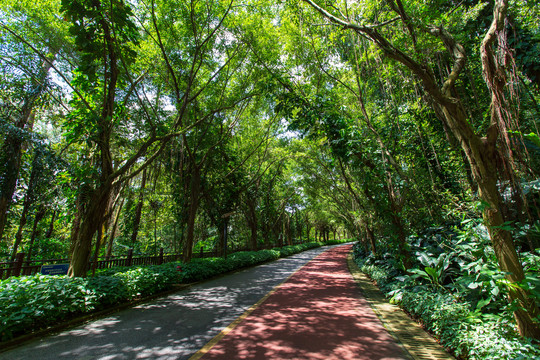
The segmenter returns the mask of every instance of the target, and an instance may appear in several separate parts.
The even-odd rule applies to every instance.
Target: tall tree
[[[36,109],[42,107],[50,90],[50,85],[48,79],[49,73],[58,54],[69,51],[71,43],[67,38],[66,26],[54,16],[60,4],[56,1],[16,1],[6,0],[0,6],[0,37],[3,44],[0,50],[0,64],[3,76],[0,87],[0,129],[3,135],[3,140],[0,145],[0,239],[2,238],[9,210],[19,177],[23,152],[26,144],[31,141]]]
[[[410,70],[422,83],[424,88],[442,115],[441,120],[456,138],[466,154],[474,178],[478,185],[480,198],[485,202],[483,214],[496,254],[500,268],[508,274],[507,279],[514,285],[509,288],[510,298],[518,301],[521,305],[514,313],[521,335],[540,339],[540,327],[532,320],[540,311],[528,292],[519,285],[524,279],[524,273],[510,233],[504,226],[501,195],[497,187],[497,182],[501,175],[497,162],[502,150],[497,144],[504,135],[508,125],[501,113],[502,104],[500,90],[504,83],[504,70],[496,56],[497,35],[502,36],[509,3],[505,0],[496,0],[493,10],[493,19],[481,45],[482,63],[485,79],[493,95],[491,106],[492,110],[490,123],[484,137],[478,135],[469,121],[467,113],[459,99],[455,95],[455,85],[465,66],[467,57],[465,48],[441,25],[437,26],[427,23],[417,18],[413,20],[399,0],[390,7],[397,17],[370,24],[366,23],[358,23],[353,20],[350,7],[338,12],[334,9],[326,8],[311,0],[303,0],[330,22],[368,38],[388,57],[400,63]],[[452,69],[441,86],[430,67],[424,61],[425,57],[419,48],[416,38],[421,35],[426,35],[440,41],[454,60]],[[392,38],[383,34],[380,29],[399,20],[405,25],[412,47],[406,49],[392,42]],[[504,50],[503,44],[499,41],[499,52]]]

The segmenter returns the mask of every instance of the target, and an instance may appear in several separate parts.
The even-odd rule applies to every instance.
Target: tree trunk
[[[109,235],[109,237],[106,255],[106,259],[108,260],[111,258],[112,254],[112,250],[119,220],[122,208],[123,208],[124,198],[122,198],[118,207],[116,210],[116,214],[115,214],[113,226]]]
[[[229,218],[220,219],[218,223],[218,256],[226,258],[227,254],[228,241],[228,230]]]
[[[405,230],[402,219],[400,214],[402,207],[403,200],[396,192],[393,185],[391,174],[387,171],[386,181],[387,179],[387,185],[386,187],[388,195],[388,199],[390,203],[391,220],[397,234],[397,238],[396,238],[400,256],[404,266],[407,269],[411,268],[412,264],[411,257],[408,249]]]
[[[6,135],[0,151],[0,179],[3,178],[0,182],[0,239],[1,241],[7,220],[7,216],[19,175],[23,149],[23,140],[18,133],[10,133]],[[23,131],[32,131],[34,116],[34,107],[36,102],[46,90],[45,81],[56,55],[53,55],[52,59],[43,62],[38,77],[33,82],[33,88],[25,100],[21,110],[21,117],[14,123],[15,127]]]
[[[103,225],[99,227],[98,227],[96,239],[95,248],[92,264],[92,276],[95,276],[95,271],[97,267],[99,255],[100,248],[103,240],[104,231],[104,225]]]
[[[369,244],[369,248],[370,248],[373,255],[374,256],[378,255],[377,254],[377,250],[374,233],[373,228],[374,227],[371,227],[366,223],[363,224],[366,238],[366,244]]]
[[[269,221],[267,217],[263,222],[263,236],[265,247],[271,247],[271,241],[270,237],[271,229],[270,231]]]
[[[289,245],[293,245],[291,230],[291,222],[290,215],[287,215],[286,217],[286,221],[284,225],[285,227],[285,232],[287,239],[287,244]]]
[[[70,264],[68,275],[72,277],[85,277],[88,267],[91,251],[92,242],[94,235],[102,224],[106,217],[106,212],[109,206],[111,191],[111,184],[104,184],[93,191],[89,194],[87,202],[80,215],[80,226],[77,233],[77,237],[73,239]]]
[[[199,205],[201,180],[200,169],[196,166],[194,166],[194,169],[191,175],[190,188],[190,200],[188,216],[187,229],[187,233],[186,240],[184,244],[183,255],[183,262],[188,263],[191,261],[193,248],[194,238],[194,234],[195,222],[198,209]]]
[[[79,192],[75,201],[75,213],[73,214],[73,218],[72,225],[70,233],[70,249],[69,251],[70,255],[73,253],[76,241],[79,235],[80,225],[81,224],[82,208],[81,200],[82,196]]]
[[[255,199],[246,199],[246,204],[248,208],[246,215],[246,219],[249,229],[250,227],[250,231],[249,248],[253,251],[257,251],[258,244],[257,243],[257,234],[258,222],[255,205]]]
[[[18,230],[15,236],[15,239],[12,251],[11,262],[15,261],[15,258],[18,251],[18,248],[22,240],[22,235],[25,224],[26,225],[28,213],[31,207],[34,202],[34,188],[37,180],[39,168],[41,168],[38,165],[40,161],[41,153],[37,150],[36,150],[32,164],[32,169],[28,185],[23,204],[23,209],[20,220]]]
[[[45,238],[47,239],[51,238],[54,231],[54,224],[56,216],[57,210],[53,211],[47,232],[45,234]]]
[[[36,238],[38,234],[38,230],[37,230],[39,222],[42,220],[46,213],[44,208],[43,207],[38,210],[36,214],[35,214],[33,227],[29,245],[28,247],[27,256],[27,262],[30,263],[32,256],[34,243]]]
[[[0,159],[0,169],[3,170],[3,181],[0,182],[0,239],[1,239],[7,222],[7,218],[13,195],[15,191],[18,178],[22,153],[22,140],[17,138],[14,136],[10,136],[5,139],[0,152],[3,155]]]
[[[143,171],[141,182],[140,191],[137,205],[136,205],[132,232],[130,242],[132,249],[136,243],[137,238],[140,225],[141,218],[144,199],[144,190],[146,185],[147,171],[146,167]]]
[[[25,226],[27,221],[28,207],[27,201],[25,201],[25,205],[24,205],[19,224],[18,230],[15,236],[15,240],[13,245],[11,258],[11,262],[15,261],[16,254],[18,253],[18,248],[22,240],[22,235],[24,226]]]

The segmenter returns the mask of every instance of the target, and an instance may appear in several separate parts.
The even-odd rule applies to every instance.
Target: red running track
[[[388,333],[361,294],[347,267],[346,258],[351,249],[351,244],[329,249],[311,261],[295,273],[246,318],[209,350],[202,358],[206,360],[215,359],[326,359],[373,359],[406,359],[408,358]]]

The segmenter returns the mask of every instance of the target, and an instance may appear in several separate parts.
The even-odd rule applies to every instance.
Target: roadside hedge
[[[171,289],[178,283],[190,283],[210,278],[220,274],[270,261],[324,245],[323,243],[312,242],[303,244],[267,250],[239,252],[229,255],[227,259],[219,258],[194,259],[189,263],[174,262],[160,265],[111,268],[97,271],[96,276],[85,278],[70,278],[66,276],[50,276],[38,274],[31,276],[13,277],[0,281],[0,341],[5,341],[83,314],[120,304]]]
[[[354,259],[361,271],[367,274],[389,298],[391,302],[396,303],[421,324],[440,341],[443,346],[452,350],[459,359],[479,360],[490,359],[512,359],[516,360],[525,359],[540,359],[540,347],[534,344],[528,339],[520,338],[515,330],[515,326],[505,317],[482,314],[469,302],[457,297],[448,291],[438,286],[426,285],[420,283],[412,277],[404,274],[394,266],[392,257],[377,260],[365,255],[360,246],[355,246]]]

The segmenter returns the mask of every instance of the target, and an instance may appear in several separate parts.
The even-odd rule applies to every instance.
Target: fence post
[[[13,272],[13,276],[20,276],[23,262],[25,255],[25,253],[17,253],[16,255]]]
[[[126,266],[130,266],[132,265],[133,249],[131,248],[127,250],[129,251],[128,252],[126,262]]]
[[[164,264],[163,263],[164,253],[164,249],[162,248],[160,248],[160,250],[158,260],[158,265]]]
[[[200,252],[200,258],[203,258],[204,256],[203,248],[201,245]]]

